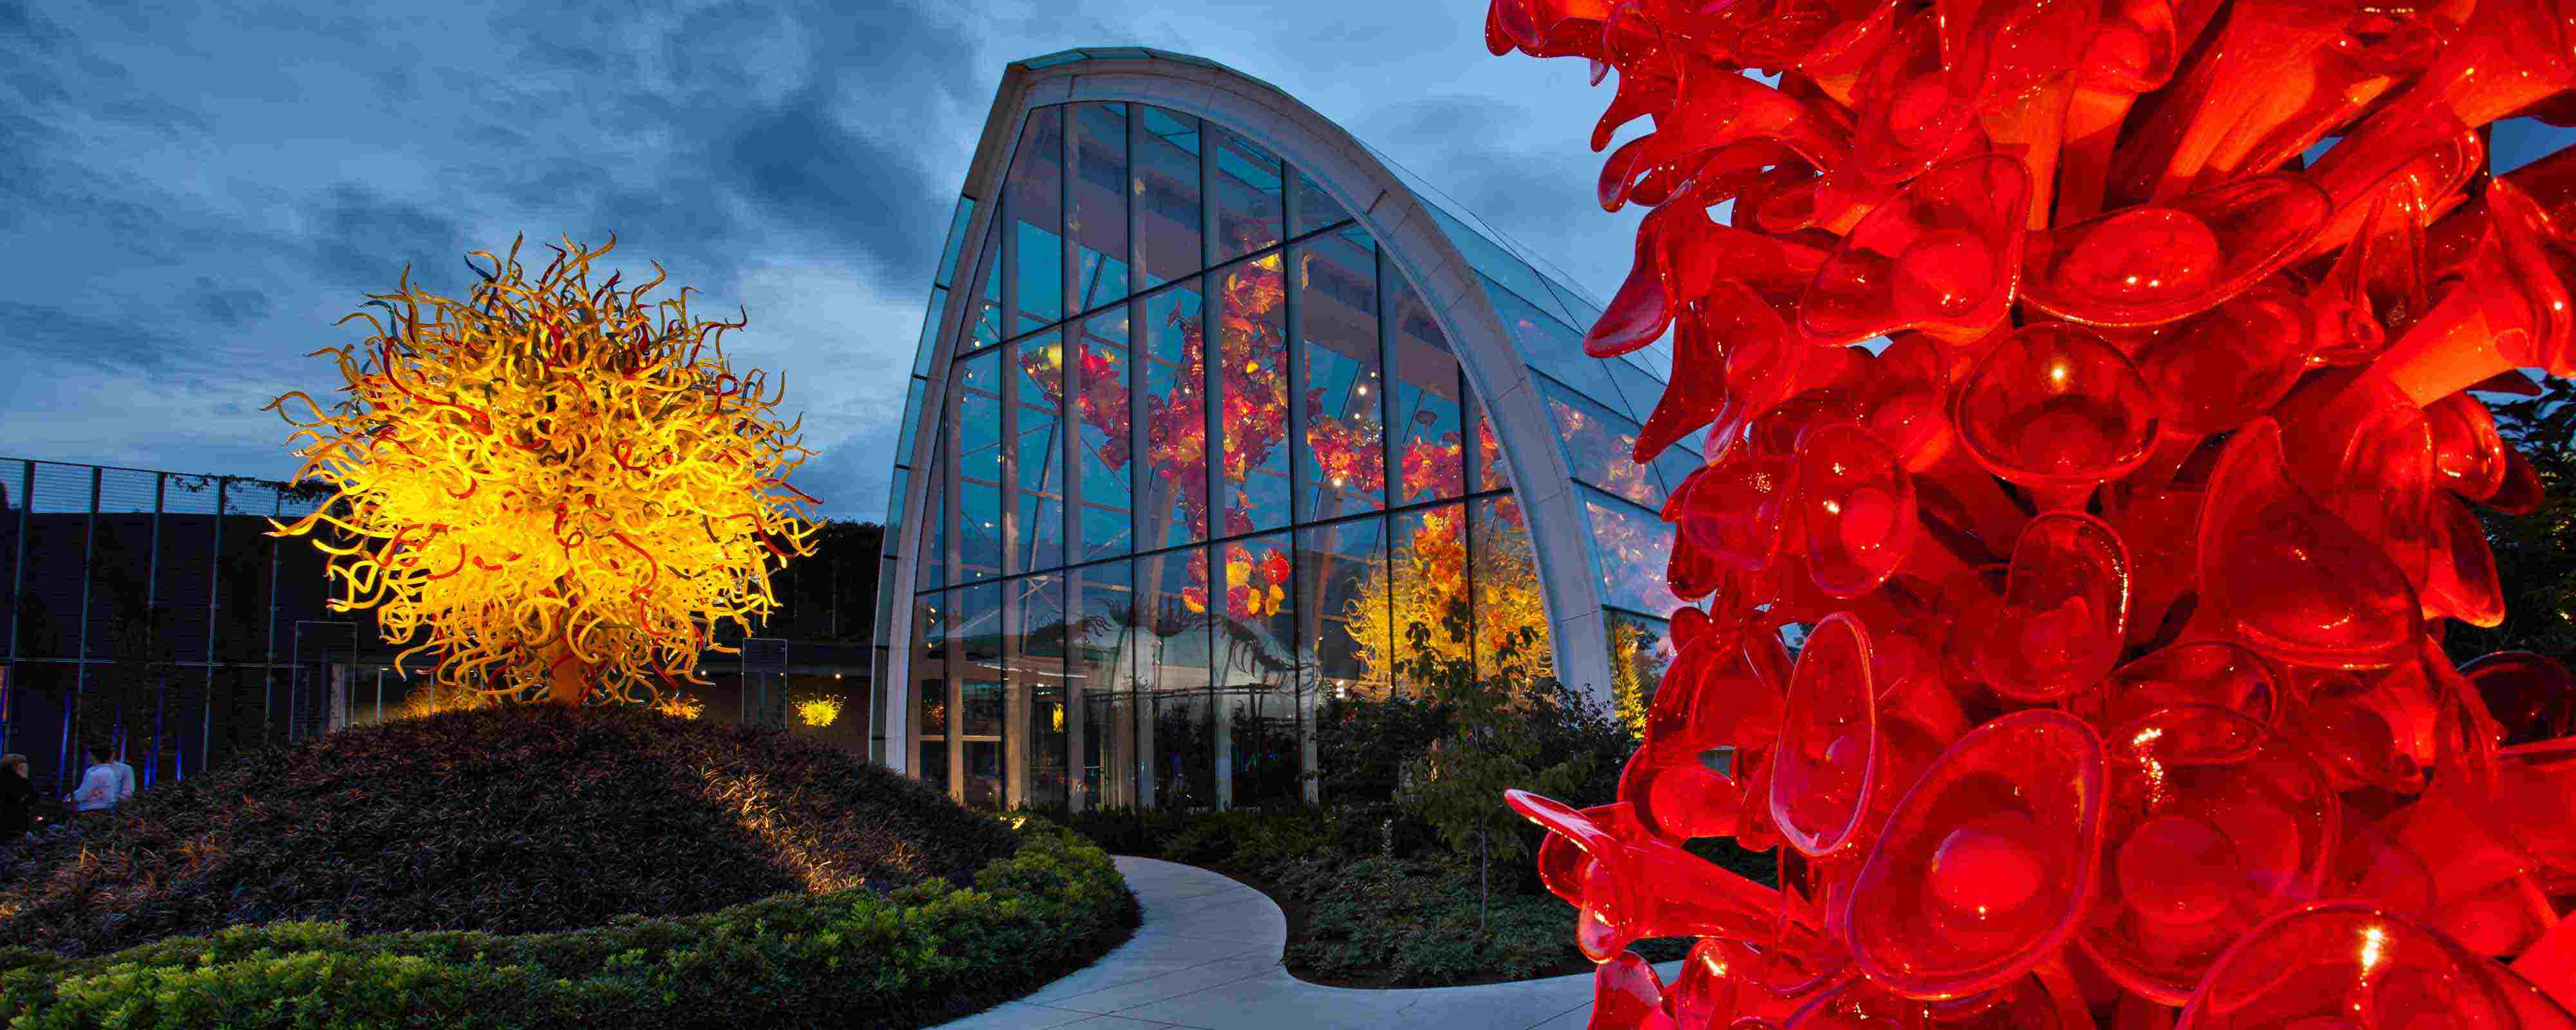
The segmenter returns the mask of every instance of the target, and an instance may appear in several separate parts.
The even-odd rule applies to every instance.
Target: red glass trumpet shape
[[[2231,711],[2213,706],[2189,705],[2158,710],[2107,731],[2109,801],[2104,838],[2104,894],[2077,940],[2086,953],[2125,987],[2152,1001],[2182,1005],[2219,954],[2268,916],[2317,897],[2339,838],[2339,800],[2321,769],[2271,729]]]
[[[2149,381],[2126,356],[2092,331],[2062,323],[2039,323],[2017,330],[1987,351],[1958,388],[1954,414],[1963,447],[1978,463],[2009,481],[2044,490],[2087,490],[2099,483],[2125,474],[2145,461],[2158,434],[2158,404]]]
[[[2172,322],[2215,307],[2289,264],[2324,225],[2333,205],[2322,189],[2296,176],[2276,175],[2245,179],[2163,204],[2138,205],[2050,231],[2031,240],[2026,251],[2021,293],[2032,308],[2069,321],[2098,326],[2150,326]]]
[[[1782,713],[1781,731],[1771,763],[1770,811],[1786,843],[1812,858],[1832,855],[1854,843],[1868,811],[1880,761],[1881,740],[1867,631],[1853,615],[1838,613],[1826,618],[1810,633],[1797,660]]]
[[[2021,224],[2030,201],[2030,175],[2018,161],[1997,154],[1960,159],[1930,169],[1861,219],[1817,271],[1800,308],[1800,326],[1811,341],[1829,344],[1852,343],[1911,328],[1948,340],[1974,339],[2003,320],[2020,273]]]
[[[2104,815],[2105,755],[2093,729],[2063,713],[2034,710],[2007,715],[1970,731],[1940,756],[1896,806],[1853,888],[1850,927],[1856,965],[1871,981],[1906,997],[1936,1000],[1957,998],[2004,985],[2061,948],[2077,928],[2093,890]]]

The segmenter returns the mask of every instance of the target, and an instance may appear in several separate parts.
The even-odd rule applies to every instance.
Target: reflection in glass
[[[1479,489],[1487,491],[1508,489],[1510,485],[1508,470],[1505,466],[1492,418],[1480,399],[1474,406],[1478,447],[1478,467]]]
[[[1130,109],[1140,120],[1132,162],[1130,191],[1136,208],[1139,259],[1144,266],[1148,287],[1174,281],[1204,268],[1201,234],[1201,189],[1198,120],[1191,116],[1139,105]]]
[[[1672,543],[1672,528],[1653,514],[1584,489],[1584,502],[1593,542],[1592,557],[1602,586],[1604,603],[1643,613],[1668,612],[1684,602],[1672,595],[1665,581]]]
[[[1297,529],[1294,573],[1296,577],[1299,657],[1308,692],[1322,698],[1381,698],[1388,694],[1391,681],[1382,663],[1391,650],[1387,616],[1385,526],[1383,517],[1371,516],[1330,525]]]
[[[1235,535],[1284,526],[1290,521],[1288,456],[1283,445],[1289,429],[1287,349],[1284,327],[1284,289],[1277,252],[1219,272],[1221,307],[1218,319],[1225,510],[1224,535]]]
[[[1080,322],[1077,427],[1081,465],[1079,479],[1081,554],[1085,560],[1125,553],[1130,549],[1132,526],[1130,369],[1126,309],[1123,305]]]
[[[1211,721],[1210,617],[1208,613],[1208,571],[1204,548],[1190,548],[1137,559],[1138,581],[1153,584],[1150,612],[1152,641],[1148,679],[1152,692],[1151,728],[1157,806],[1172,808],[1210,807],[1216,804],[1213,728]]]
[[[1390,364],[1394,380],[1393,426],[1400,428],[1397,503],[1413,503],[1458,496],[1464,492],[1464,482],[1459,369],[1433,313],[1408,283],[1396,288]]]
[[[1134,631],[1136,616],[1129,563],[1120,561],[1073,570],[1066,649],[1069,687],[1082,699],[1080,762],[1083,794],[1093,806],[1132,806],[1138,804],[1136,764],[1129,756],[1138,754],[1133,659],[1139,637]]]
[[[1015,471],[1012,508],[1016,513],[1016,571],[1062,567],[1064,561],[1063,454],[1060,444],[1063,352],[1058,332],[1052,330],[1013,342],[1009,349],[1010,363],[1020,377],[1016,387],[1017,418],[1008,462]]]
[[[1239,805],[1292,800],[1296,794],[1298,707],[1294,699],[1297,631],[1290,535],[1281,532],[1216,546],[1222,556],[1220,594],[1209,602],[1216,613],[1214,645],[1221,733],[1216,737],[1220,762],[1233,771],[1229,782],[1220,785],[1220,795]]]
[[[1614,363],[1588,357],[1583,350],[1583,333],[1574,329],[1488,278],[1483,282],[1497,314],[1513,338],[1521,357],[1532,369],[1573,388],[1577,394],[1601,400],[1624,413],[1627,409],[1606,366]],[[1646,412],[1635,412],[1640,419]]]
[[[1146,355],[1148,477],[1143,481],[1146,547],[1203,541],[1207,533],[1206,417],[1199,280],[1195,279],[1146,298],[1146,331],[1152,343]]]
[[[1027,332],[1059,320],[1064,316],[1062,176],[1064,106],[1035,109],[1024,125],[1006,185],[1006,212],[1013,229],[1017,321],[1014,332]]]
[[[1378,323],[1377,260],[1373,245],[1330,234],[1297,246],[1290,253],[1297,286],[1298,352],[1306,430],[1298,465],[1306,481],[1297,497],[1300,520],[1315,521],[1382,507],[1385,474],[1384,403]]]
[[[1351,218],[1346,210],[1309,177],[1302,172],[1295,172],[1292,179],[1296,223],[1291,230],[1291,236],[1301,236],[1333,225]]]
[[[1275,155],[1231,131],[1218,128],[1212,181],[1216,196],[1217,238],[1214,249],[1217,263],[1278,245],[1283,221],[1281,163]]]
[[[1524,514],[1515,500],[1507,497],[1481,498],[1470,502],[1473,522],[1469,535],[1471,547],[1476,671],[1479,678],[1531,683],[1552,679],[1555,675],[1542,589]]]
[[[1005,782],[1003,763],[1004,746],[1001,740],[968,738],[963,743],[963,759],[962,800],[966,805],[995,809],[1003,807]],[[999,684],[969,683],[970,692],[981,689],[994,691],[997,705]]]
[[[1120,103],[1083,103],[1070,106],[1074,153],[1068,185],[1071,201],[1067,230],[1076,243],[1075,310],[1088,310],[1129,294],[1127,202],[1128,192],[1128,142],[1127,105]]]
[[[1552,382],[1541,378],[1540,383],[1557,428],[1571,475],[1576,479],[1633,502],[1660,509],[1666,496],[1661,482],[1631,458],[1640,429],[1635,424]]]
[[[1004,801],[1002,748],[1007,718],[1007,698],[1004,679],[1000,584],[988,583],[956,590],[957,616],[949,637],[958,654],[959,671],[953,740],[961,742],[964,770],[960,785],[965,802],[973,806],[1000,807]]]
[[[1010,662],[1009,692],[1023,722],[1026,780],[1018,803],[1031,807],[1062,809],[1070,804],[1069,740],[1081,727],[1081,712],[1068,710],[1072,700],[1066,670],[1065,576],[1055,574],[1028,577],[1010,585],[1017,614],[1017,649]]]
[[[944,789],[949,782],[949,746],[952,700],[947,665],[946,594],[936,591],[916,596],[914,603],[912,648],[909,665],[913,695],[913,731],[921,742],[920,763],[914,770],[919,777]]]
[[[1363,588],[1365,614],[1374,615],[1379,607],[1366,595],[1383,593],[1391,651],[1373,660],[1399,692],[1418,695],[1430,686],[1433,678],[1460,668],[1472,670],[1472,607],[1467,578],[1468,559],[1463,506],[1454,504],[1394,513],[1390,518],[1390,560],[1388,574]]]
[[[925,739],[920,742],[918,754],[918,765],[914,768],[918,778],[925,784],[944,793],[949,789],[949,742],[944,739]]]
[[[917,568],[916,587],[923,590],[936,589],[947,584],[947,533],[948,521],[947,484],[941,448],[934,447],[926,481],[922,528]]]
[[[970,336],[958,346],[960,354],[1000,342],[1002,337],[1000,221],[995,221],[982,248],[976,280],[982,285],[974,296],[975,307],[969,315]]]
[[[960,579],[970,581],[1000,575],[1003,554],[1002,527],[1004,511],[1001,494],[1003,475],[1000,351],[991,351],[955,364],[951,393],[957,444],[959,509],[957,529]]]
[[[1610,652],[1613,713],[1632,736],[1641,736],[1661,678],[1677,655],[1665,621],[1610,610],[1607,614],[1607,643]]]

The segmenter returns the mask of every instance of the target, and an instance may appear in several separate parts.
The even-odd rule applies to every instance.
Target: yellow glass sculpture
[[[772,416],[785,391],[756,369],[737,374],[722,355],[720,334],[748,323],[691,320],[686,287],[675,298],[646,302],[666,274],[625,292],[614,274],[594,290],[589,268],[615,247],[615,237],[595,251],[567,239],[533,283],[516,255],[469,254],[490,264],[465,303],[414,288],[407,268],[396,293],[369,296],[388,318],[358,311],[376,330],[364,343],[313,352],[334,359],[344,398],[327,408],[299,390],[270,403],[296,429],[288,440],[304,463],[298,475],[338,489],[323,507],[272,535],[309,537],[328,557],[335,611],[375,608],[385,640],[406,646],[396,661],[436,653],[439,683],[484,695],[576,705],[591,699],[656,702],[694,681],[701,652],[733,653],[712,634],[725,621],[749,631],[777,606],[768,579],[789,557],[812,553],[811,499],[785,480],[813,452],[801,445],[800,427]],[[289,400],[307,404],[309,418],[291,414]]]

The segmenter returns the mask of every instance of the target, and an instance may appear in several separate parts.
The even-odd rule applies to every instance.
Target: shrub
[[[600,925],[622,915],[689,915],[784,893],[818,894],[846,888],[881,893],[935,877],[961,882],[1014,846],[1005,828],[917,783],[828,747],[779,734],[628,710],[507,707],[403,720],[251,753],[213,771],[148,791],[72,838],[21,849],[0,872],[0,940],[82,957],[166,937],[283,920],[336,920],[358,935],[396,930],[550,931]]]
[[[933,878],[886,893],[857,889],[815,895],[789,894],[688,917],[627,917],[582,930],[516,935],[447,931],[354,935],[341,923],[290,922],[227,929],[208,937],[173,938],[104,956],[76,959],[20,947],[0,948],[0,1020],[23,1030],[107,1027],[178,1030],[208,1026],[485,1027],[845,1025],[866,1028],[911,1028],[944,1021],[1030,990],[1091,961],[1127,936],[1136,923],[1135,902],[1106,854],[1067,831],[1033,819],[1018,830],[1016,851],[976,872],[970,889]]]

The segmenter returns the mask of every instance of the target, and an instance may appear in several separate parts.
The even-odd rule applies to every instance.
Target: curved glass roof
[[[1669,555],[1671,527],[1656,514],[1669,490],[1702,461],[1689,441],[1671,448],[1651,467],[1638,466],[1628,456],[1636,435],[1661,393],[1673,358],[1666,340],[1610,361],[1590,358],[1581,350],[1583,333],[1602,313],[1602,304],[1560,269],[1382,151],[1363,142],[1362,147],[1407,185],[1469,263],[1533,377],[1552,416],[1587,525],[1593,567],[1605,607],[1658,622],[1682,603],[1663,588],[1662,574]],[[956,266],[978,199],[959,198],[926,308],[889,496],[887,540],[899,539],[908,466],[935,351],[937,322],[961,269]],[[1093,60],[1157,60],[1219,70],[1289,95],[1278,87],[1203,58],[1140,47],[1082,47],[1022,60],[1017,66],[1034,70]]]

